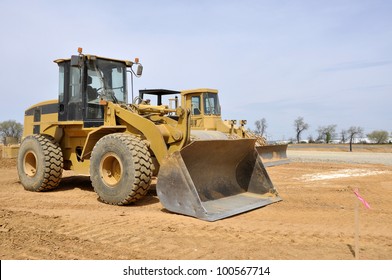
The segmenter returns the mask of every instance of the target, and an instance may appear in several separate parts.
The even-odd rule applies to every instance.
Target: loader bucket
[[[287,156],[287,149],[288,145],[287,144],[284,144],[280,145],[272,145],[260,146],[256,146],[257,151],[261,157],[264,165],[265,166],[267,167],[280,165],[289,163],[289,160]]]
[[[160,168],[156,187],[159,198],[163,206],[169,211],[195,217],[204,220],[213,221],[238,214],[276,202],[281,200],[271,181],[255,148],[255,139],[239,139],[237,140],[201,140],[195,141],[185,147],[181,151],[175,152],[165,159]]]

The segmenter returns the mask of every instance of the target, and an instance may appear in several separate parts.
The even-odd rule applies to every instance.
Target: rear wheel
[[[90,164],[90,174],[93,187],[95,191],[103,202],[118,205],[124,205],[141,199],[147,192],[151,183],[152,171],[152,160],[146,144],[138,137],[122,133],[117,133],[103,136],[96,144],[92,152]]]
[[[19,178],[25,189],[31,191],[43,191],[52,189],[58,186],[60,182],[63,169],[63,157],[61,149],[53,137],[46,135],[31,135],[26,137],[21,144],[18,155],[18,162],[17,166]]]

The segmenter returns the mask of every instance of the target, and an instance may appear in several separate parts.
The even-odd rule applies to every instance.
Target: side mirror
[[[71,67],[81,67],[82,65],[82,58],[78,55],[72,55],[71,58]]]
[[[143,70],[143,66],[140,64],[138,64],[137,71],[136,70],[136,74],[139,78],[142,74]]]

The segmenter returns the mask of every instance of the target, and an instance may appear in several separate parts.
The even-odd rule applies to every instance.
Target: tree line
[[[364,137],[364,129],[359,126],[352,126],[347,129],[343,129],[339,132],[336,131],[337,125],[335,124],[330,124],[332,125],[320,126],[316,129],[318,134],[316,140],[311,136],[308,138],[309,142],[320,142],[331,143],[332,140],[339,138],[341,143],[345,143],[349,142],[350,146],[350,151],[352,151],[352,145],[356,137]],[[392,137],[392,132],[388,134],[388,131],[384,130],[375,130],[370,133],[366,134],[369,140],[377,144],[389,143],[389,138]],[[310,126],[304,119],[304,118],[300,116],[295,119],[293,124],[295,131],[295,139],[297,143],[301,143],[301,137],[304,131],[308,130]],[[268,126],[265,118],[256,121],[254,133],[264,137]]]

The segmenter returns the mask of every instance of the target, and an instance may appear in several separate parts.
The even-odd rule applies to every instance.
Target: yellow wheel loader
[[[205,88],[191,90],[177,91],[161,89],[145,89],[139,91],[139,95],[134,102],[146,102],[161,105],[166,96],[172,108],[178,107],[180,97],[181,107],[190,109],[191,115],[191,126],[192,132],[191,137],[195,139],[209,137],[222,137],[225,139],[233,139],[252,138],[256,139],[256,149],[261,157],[265,166],[274,166],[289,163],[287,155],[287,144],[279,144],[269,145],[264,138],[251,132],[245,128],[246,120],[240,120],[238,126],[236,120],[222,120],[218,94],[218,90]],[[215,134],[211,131],[218,131]]]
[[[125,205],[141,199],[148,191],[153,177],[157,177],[156,190],[161,203],[169,211],[190,216],[209,221],[214,221],[267,205],[281,200],[269,177],[263,164],[255,149],[255,139],[225,139],[216,136],[216,131],[202,133],[195,139],[191,139],[191,112],[181,105],[171,109],[168,105],[150,105],[145,99],[134,102],[128,102],[128,94],[127,73],[140,78],[143,69],[138,60],[133,61],[113,59],[85,54],[79,48],[79,54],[67,59],[55,60],[59,67],[59,99],[42,102],[32,106],[25,111],[23,140],[19,150],[17,167],[20,181],[27,191],[46,191],[59,186],[63,170],[73,170],[76,174],[89,175],[94,189],[102,202],[117,205]]]

